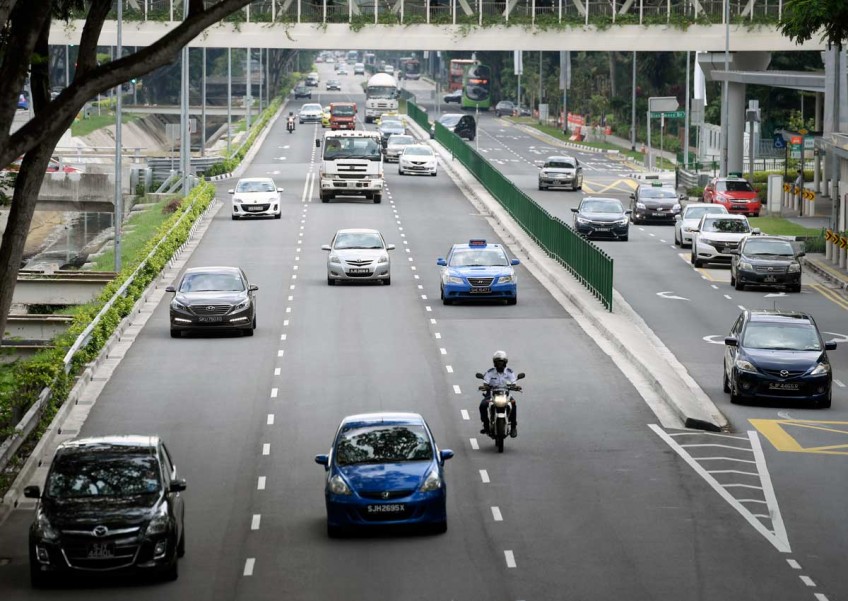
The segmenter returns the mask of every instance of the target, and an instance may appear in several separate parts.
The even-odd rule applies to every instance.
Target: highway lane
[[[743,599],[766,597],[783,600],[813,597],[790,565],[646,426],[656,421],[630,383],[529,273],[520,267],[521,294],[518,306],[439,305],[436,257],[444,255],[450,243],[478,236],[498,241],[497,234],[447,178],[400,177],[388,169],[388,192],[381,206],[346,198],[322,205],[312,187],[316,170],[313,138],[321,128],[307,125],[289,136],[278,122],[245,176],[272,173],[286,189],[283,220],[231,222],[224,206],[188,264],[239,263],[259,286],[259,328],[253,338],[199,336],[172,341],[167,334],[167,302],[162,302],[102,394],[81,435],[121,431],[154,431],[163,435],[188,483],[188,551],[176,584],[132,587],[115,586],[62,590],[67,598],[108,598],[299,599],[447,598],[460,599],[656,598]],[[339,419],[347,413],[388,408],[424,413],[442,446],[458,452],[448,465],[450,531],[442,536],[393,536],[331,541],[325,537],[321,469],[311,457],[327,449]],[[376,226],[395,244],[392,286],[326,286],[324,245],[337,227]],[[521,402],[520,438],[509,441],[502,456],[478,432],[474,372],[486,368],[495,348],[508,349],[512,366],[528,374]],[[20,512],[0,530],[0,550],[14,558],[0,582],[3,599],[41,598],[52,594],[29,591],[23,562],[26,516]],[[836,579],[826,572],[821,587]]]

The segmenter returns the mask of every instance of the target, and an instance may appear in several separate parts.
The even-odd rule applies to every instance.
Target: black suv
[[[185,553],[184,502],[180,493],[186,489],[185,480],[178,478],[176,468],[166,447],[158,437],[126,435],[74,440],[59,445],[49,470],[43,492],[36,486],[27,486],[23,492],[26,497],[39,499],[29,536],[29,555],[31,582],[34,587],[46,586],[58,574],[104,573],[122,569],[134,569],[143,573],[152,572],[174,581],[178,576],[178,559]]]
[[[800,259],[806,252],[797,250],[790,240],[773,236],[749,236],[744,239],[738,249],[732,249],[728,251],[731,256],[730,284],[737,290],[742,290],[747,286],[776,287],[784,287],[793,292],[801,292],[802,265]]]

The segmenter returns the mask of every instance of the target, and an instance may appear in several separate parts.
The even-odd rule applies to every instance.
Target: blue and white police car
[[[510,259],[502,245],[498,244],[488,244],[486,240],[476,239],[464,244],[453,244],[446,258],[438,258],[437,263],[441,268],[441,299],[446,306],[457,300],[501,299],[512,305],[517,304],[517,278],[513,266],[520,264],[518,259]]]

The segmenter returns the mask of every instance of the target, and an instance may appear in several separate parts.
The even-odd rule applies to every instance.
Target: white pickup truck
[[[322,202],[327,203],[336,196],[345,195],[363,196],[377,203],[381,203],[384,184],[384,175],[380,132],[363,130],[329,131],[324,134],[321,166],[319,171],[320,181],[319,195]],[[321,147],[323,142],[319,139],[315,145]]]

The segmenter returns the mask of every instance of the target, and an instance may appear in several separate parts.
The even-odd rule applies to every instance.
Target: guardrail
[[[451,152],[483,185],[545,252],[572,273],[608,310],[612,311],[613,279],[613,260],[595,245],[577,234],[572,228],[560,219],[553,216],[504,176],[474,149],[451,131],[436,122],[435,129],[435,139]],[[430,129],[426,113],[411,100],[407,104],[407,115],[425,130]]]

